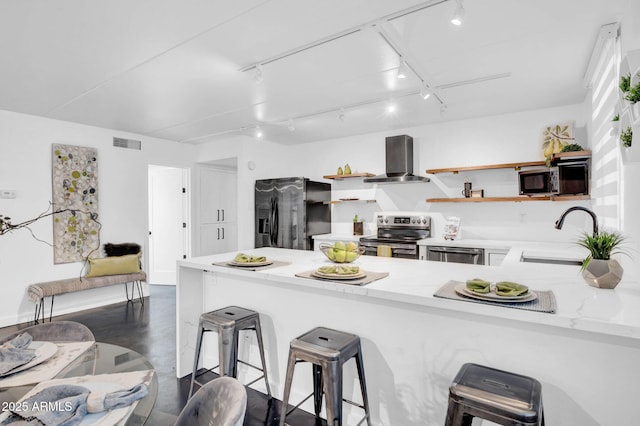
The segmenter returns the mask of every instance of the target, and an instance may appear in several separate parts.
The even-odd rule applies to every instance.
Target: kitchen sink
[[[574,258],[558,257],[547,257],[538,255],[523,253],[520,259],[521,262],[532,263],[552,264],[557,265],[566,265],[579,266],[583,264],[583,260]]]

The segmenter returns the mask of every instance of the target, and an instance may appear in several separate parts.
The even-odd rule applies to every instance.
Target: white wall
[[[385,137],[398,134],[408,134],[414,137],[415,159],[414,173],[424,175],[426,169],[460,166],[542,160],[541,136],[545,126],[558,122],[575,120],[578,143],[589,148],[585,129],[587,113],[584,104],[459,121],[446,121],[436,124],[292,146],[244,137],[224,142],[211,143],[199,148],[199,162],[231,155],[228,148],[233,146],[233,155],[238,155],[239,187],[240,196],[239,223],[251,224],[240,238],[240,248],[253,246],[253,183],[256,179],[293,176],[303,176],[315,180],[323,180],[321,176],[335,174],[338,167],[349,163],[353,172],[383,173],[385,169]],[[554,230],[555,221],[565,209],[576,204],[590,206],[589,202],[474,203],[470,204],[438,203],[426,203],[425,199],[446,196],[434,182],[413,184],[364,184],[361,179],[333,181],[333,198],[356,197],[363,199],[376,199],[376,203],[346,203],[333,206],[332,232],[350,233],[353,215],[357,214],[365,219],[366,232],[373,232],[372,217],[375,211],[431,211],[436,217],[454,215],[462,218],[463,238],[523,239],[541,241],[572,241],[583,231],[591,228],[588,215],[572,214],[568,218],[562,231]],[[485,196],[517,195],[517,174],[513,169],[468,173],[475,188],[485,188]],[[456,175],[437,175],[452,193],[460,191],[466,174]],[[255,162],[255,170],[249,170],[246,164],[250,161]],[[442,223],[436,225],[439,234]]]
[[[126,133],[4,111],[0,111],[0,188],[17,190],[17,199],[0,199],[0,213],[11,217],[14,224],[30,219],[47,209],[51,197],[51,143],[60,143],[98,148],[98,163],[99,219],[102,225],[100,242],[137,242],[147,252],[148,219],[147,214],[147,165],[152,164],[179,167],[190,167],[195,158],[195,148],[188,145]],[[81,276],[82,262],[54,265],[51,247],[34,239],[26,228],[0,237],[0,283],[3,287],[0,302],[0,326],[32,320],[34,304],[26,298],[25,289],[31,283]],[[55,297],[54,315],[125,300],[125,294],[121,285]],[[37,237],[52,243],[52,218],[45,218],[33,224],[31,228]],[[113,136],[142,140],[142,150],[138,151],[112,147]]]

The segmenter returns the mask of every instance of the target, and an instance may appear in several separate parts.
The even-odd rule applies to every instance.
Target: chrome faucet
[[[577,210],[581,210],[587,212],[591,217],[593,221],[593,234],[594,236],[598,235],[598,229],[597,218],[594,212],[584,207],[579,206],[575,206],[570,208],[563,212],[561,216],[555,223],[555,229],[561,229],[563,225],[564,220],[568,213]]]

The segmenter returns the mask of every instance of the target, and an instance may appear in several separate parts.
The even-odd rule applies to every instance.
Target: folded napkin
[[[325,266],[318,268],[318,272],[325,274],[351,275],[359,273],[359,266],[334,265],[329,266]]]
[[[485,294],[490,292],[490,282],[479,278],[474,278],[466,281],[466,289],[473,292],[478,293]]]
[[[234,261],[234,262],[239,263],[254,263],[265,262],[267,257],[263,256],[252,256],[242,253],[240,253],[235,256]]]
[[[79,424],[88,413],[95,413],[125,407],[149,394],[146,384],[139,384],[128,390],[121,390],[108,393],[94,392],[84,386],[68,384],[50,386],[28,398],[15,404],[17,408],[1,425],[13,424],[20,425],[35,425],[56,426],[61,425],[70,426]]]
[[[496,283],[496,291],[495,291],[498,296],[508,297],[519,296],[528,293],[528,287],[517,283],[505,281],[501,281]]]
[[[34,349],[30,349],[28,348],[32,341],[32,336],[27,333],[22,333],[10,341],[5,343],[0,346],[0,375],[6,374],[8,372],[31,361],[36,355]]]

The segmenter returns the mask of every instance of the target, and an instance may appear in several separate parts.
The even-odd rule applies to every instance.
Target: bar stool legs
[[[365,415],[358,425],[365,421],[370,425],[370,415],[363,364],[363,360],[359,336],[321,327],[318,327],[292,341],[290,347],[280,421],[280,426],[284,426],[286,417],[288,413],[287,409],[296,362],[312,362],[313,380],[313,392],[291,410],[296,409],[309,398],[313,396],[315,415],[319,417],[322,406],[322,399],[324,393],[327,418],[327,425],[334,426],[341,426],[343,419],[342,401],[347,402],[364,410]],[[351,358],[355,358],[363,401],[361,405],[343,398],[343,364]]]
[[[196,343],[194,362],[189,393],[189,399],[193,394],[195,384],[202,385],[196,378],[201,351],[203,336],[205,332],[213,331],[218,333],[218,352],[220,364],[209,371],[219,367],[219,375],[237,378],[238,368],[238,362],[262,372],[261,376],[246,385],[248,386],[264,378],[268,398],[272,397],[268,380],[261,327],[258,313],[247,309],[233,306],[206,313],[200,316],[198,333]],[[256,332],[262,368],[258,367],[238,359],[238,346],[239,334],[240,330],[252,330]]]

